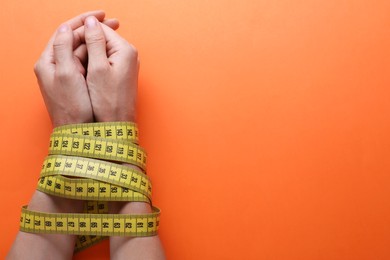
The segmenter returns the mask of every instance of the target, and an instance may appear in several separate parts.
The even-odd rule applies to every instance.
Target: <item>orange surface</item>
[[[1,37],[0,47],[1,125],[0,146],[2,171],[1,175],[0,258],[4,257],[18,229],[20,206],[27,203],[35,187],[41,163],[47,152],[50,123],[32,69],[50,35],[61,22],[79,13],[93,9],[104,9],[110,17],[117,17],[121,22],[120,33],[139,49],[141,60],[139,100],[139,121],[142,143],[149,152],[149,172],[154,184],[154,202],[163,209],[160,233],[169,259],[274,259],[278,260],[357,259],[390,259],[390,74],[390,2],[386,0],[371,1],[363,0],[301,0],[291,1],[239,0],[95,1],[89,0],[47,1],[20,1],[2,0],[0,9]],[[75,259],[108,259],[108,242],[79,254]]]

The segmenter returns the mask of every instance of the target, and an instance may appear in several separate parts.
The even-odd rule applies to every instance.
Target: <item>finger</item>
[[[103,21],[105,16],[105,15],[104,11],[100,10],[96,11],[92,11],[84,13],[69,20],[66,23],[70,25],[71,29],[73,30],[83,25],[84,25],[85,19],[90,16],[93,16],[100,21]]]
[[[85,40],[87,48],[88,54],[88,67],[92,68],[98,66],[104,65],[108,63],[106,51],[106,40],[100,22],[93,16],[89,16],[85,21]]]
[[[74,49],[75,49],[80,45],[83,43],[85,43],[85,26],[82,26],[74,30]],[[105,19],[103,22],[103,23],[112,29],[115,30],[119,28],[119,22],[117,19],[113,18],[114,19]]]
[[[106,50],[108,58],[109,57],[113,54],[121,49],[126,46],[129,45],[128,42],[113,30],[109,27],[103,24],[101,26],[102,28],[106,39],[107,45]]]
[[[105,16],[105,15],[104,11],[98,10],[96,11],[92,11],[81,14],[65,22],[67,24],[71,27],[72,30],[74,30],[81,26],[83,26],[85,19],[90,16],[95,16],[99,21],[103,21]],[[47,55],[51,52],[53,43],[56,36],[55,32],[51,37],[43,53],[43,55]]]
[[[87,48],[85,42],[85,28],[86,27],[82,26],[73,31],[74,35],[74,44],[73,42],[74,54],[78,60],[79,58],[80,64],[81,64],[85,67],[87,66],[88,58]],[[113,18],[111,19],[105,19],[102,23],[114,30],[115,30],[119,28],[119,22],[117,19]]]
[[[112,29],[102,24],[102,28],[104,32],[106,38],[107,46],[107,55],[110,62],[113,62],[115,58],[121,60],[119,59],[125,58],[133,62],[137,62],[138,56],[138,52],[136,48],[131,44],[129,43]],[[128,55],[112,55],[121,50],[126,50],[127,54]]]
[[[111,29],[116,30],[118,29],[120,25],[118,19],[114,18],[109,18],[111,19],[104,19],[104,21],[102,23],[106,25],[111,28]]]
[[[54,59],[56,66],[56,70],[59,69],[63,69],[72,65],[73,63],[73,34],[69,25],[67,24],[62,24],[58,29],[53,44],[53,49]]]
[[[84,76],[86,76],[86,69],[87,69],[81,62],[78,58],[74,57],[74,61],[77,69],[80,73],[81,74]]]
[[[101,26],[105,35],[107,43],[109,41],[116,40],[127,41],[124,39],[117,33],[111,28],[105,24],[102,24]]]
[[[87,66],[88,56],[86,44],[81,44],[75,49],[73,53],[76,58],[78,58],[83,66]]]

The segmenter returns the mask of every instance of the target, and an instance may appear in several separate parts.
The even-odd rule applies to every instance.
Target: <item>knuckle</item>
[[[62,35],[57,35],[53,43],[53,47],[54,51],[58,50],[62,50],[66,48],[70,45],[72,44],[72,38],[70,38],[74,36],[70,35],[70,36],[66,34],[60,34]]]
[[[105,43],[105,39],[103,35],[101,34],[92,34],[90,35],[86,35],[86,38],[85,36],[87,43],[94,45],[92,44],[100,44]]]
[[[38,75],[40,74],[41,70],[41,62],[38,60],[34,65],[33,69],[35,74]]]
[[[138,52],[137,48],[133,45],[128,43],[126,43],[126,46],[124,48],[125,53],[127,57],[133,61],[137,61],[138,59]]]
[[[66,42],[61,41],[57,41],[53,43],[53,48],[54,52],[56,52],[61,51],[65,49],[67,45],[66,46]]]
[[[129,43],[130,51],[135,58],[138,58],[138,50],[134,45],[130,44]]]
[[[82,42],[82,38],[79,31],[75,30],[73,33],[73,38],[74,42],[78,42],[80,43]]]

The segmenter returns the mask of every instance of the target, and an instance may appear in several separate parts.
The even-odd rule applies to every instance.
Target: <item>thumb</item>
[[[105,36],[100,24],[97,19],[93,16],[89,16],[85,21],[85,40],[87,48],[88,54],[88,67],[91,68],[95,67],[99,67],[108,63],[106,51],[106,41]]]
[[[62,24],[57,31],[53,44],[53,48],[54,60],[59,70],[63,67],[69,66],[73,61],[73,34],[68,24]]]

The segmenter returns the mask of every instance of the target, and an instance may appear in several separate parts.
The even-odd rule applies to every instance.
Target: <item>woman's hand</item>
[[[114,19],[108,20],[104,20],[105,15],[103,11],[92,11],[80,15],[68,21],[61,25],[51,38],[46,48],[35,65],[34,70],[37,77],[41,92],[54,127],[66,124],[92,122],[94,118],[86,81],[86,64],[88,57],[86,45],[83,43],[84,35],[84,22],[87,17],[91,16],[98,21],[104,22],[110,30],[117,29],[119,25],[118,21]]]
[[[86,78],[95,121],[99,122],[112,121],[135,121],[135,115],[137,92],[137,85],[139,64],[137,50],[108,26],[99,22],[94,16],[90,16],[85,21],[85,40],[88,53],[88,70]]]

